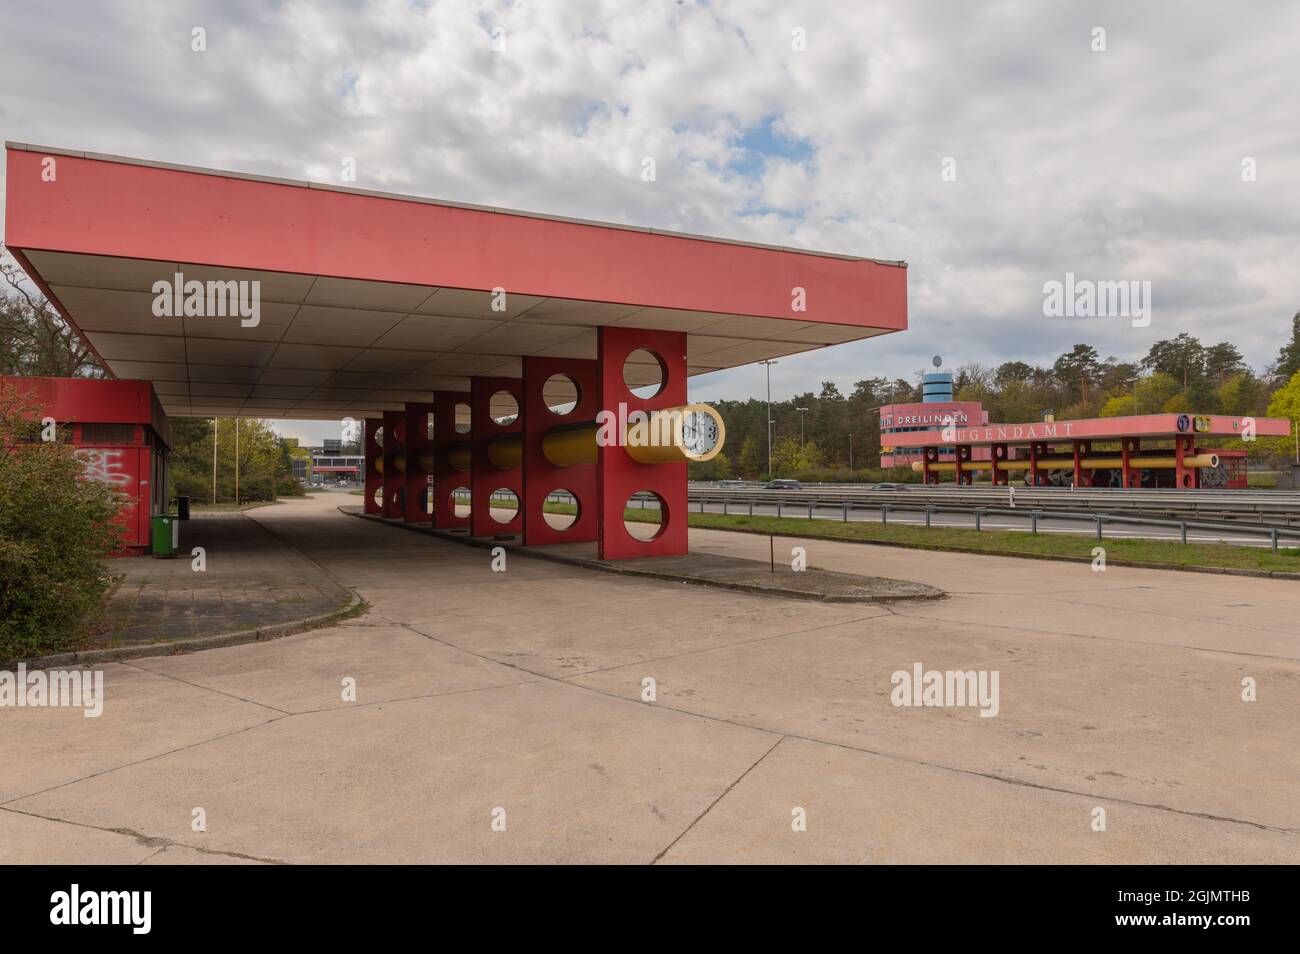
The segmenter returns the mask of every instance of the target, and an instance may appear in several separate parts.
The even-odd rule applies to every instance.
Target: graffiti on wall
[[[88,448],[80,448],[74,452],[83,462],[85,478],[110,484],[115,487],[122,488],[129,486],[133,479],[132,475],[123,469],[125,462],[122,458],[125,451],[119,450]]]

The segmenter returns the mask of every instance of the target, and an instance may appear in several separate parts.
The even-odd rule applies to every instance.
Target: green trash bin
[[[178,546],[179,521],[173,515],[156,515],[151,518],[151,552],[154,557],[175,557]]]

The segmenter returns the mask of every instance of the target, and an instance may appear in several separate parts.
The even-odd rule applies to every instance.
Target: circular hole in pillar
[[[503,389],[492,394],[489,400],[489,416],[497,426],[508,426],[516,422],[519,416],[519,408],[518,401],[512,393]]]
[[[647,542],[655,539],[663,532],[667,508],[662,498],[652,491],[639,491],[630,496],[625,505],[625,527],[629,535],[638,541]]]
[[[454,423],[454,430],[458,433],[462,434],[469,433],[471,428],[471,410],[469,405],[465,403],[458,403],[453,407]]]
[[[383,448],[384,432],[384,428],[381,426],[375,429],[373,436],[373,441],[376,446],[380,448]]]
[[[573,411],[580,399],[580,391],[575,380],[567,374],[557,373],[550,376],[543,385],[543,399],[548,409],[553,413],[559,416],[567,415]]]
[[[459,517],[469,517],[471,512],[471,496],[469,488],[462,486],[452,490],[449,496],[449,505],[454,516]]]
[[[661,392],[666,380],[666,371],[664,363],[660,356],[646,349],[636,349],[629,354],[624,363],[623,374],[625,385],[634,396],[643,399],[652,398]]]
[[[373,504],[378,508],[382,509],[383,505],[383,491],[382,487],[376,487],[372,495]]]
[[[543,517],[549,527],[558,531],[565,531],[572,527],[578,520],[580,513],[580,505],[575,495],[566,489],[555,489],[548,494],[543,506]]]
[[[490,501],[490,515],[496,523],[506,524],[517,518],[519,511],[519,499],[515,492],[506,488],[499,488],[492,493]]]

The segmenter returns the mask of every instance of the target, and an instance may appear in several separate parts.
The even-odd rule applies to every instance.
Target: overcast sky
[[[613,0],[366,2],[6,0],[0,36],[0,134],[6,139],[248,172],[338,182],[344,157],[356,158],[356,186],[909,261],[910,330],[780,361],[772,378],[776,397],[873,376],[910,377],[938,352],[947,364],[1049,361],[1080,340],[1121,358],[1141,356],[1152,342],[1187,330],[1209,341],[1231,340],[1257,368],[1273,361],[1300,303],[1300,3],[975,1]],[[1068,272],[1090,280],[1151,281],[1152,321],[1144,329],[1123,318],[1044,318],[1042,285]],[[693,379],[693,399],[761,395],[762,369],[755,366]],[[656,182],[639,177],[644,156],[657,160]],[[284,429],[316,440],[336,427]],[[195,27],[206,30],[206,52],[191,50]]]

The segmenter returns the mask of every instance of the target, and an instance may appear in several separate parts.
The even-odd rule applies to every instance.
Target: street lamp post
[[[795,409],[800,413],[800,443],[801,449],[804,444],[804,415],[809,409],[805,407],[799,407]]]
[[[765,365],[767,380],[767,415],[768,461],[767,465],[768,477],[772,478],[772,464],[773,422],[771,404],[770,371],[771,366],[779,362],[772,360],[763,360],[758,363]]]

